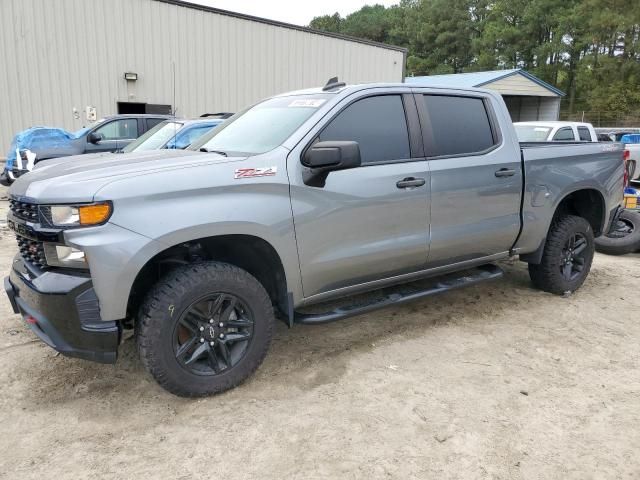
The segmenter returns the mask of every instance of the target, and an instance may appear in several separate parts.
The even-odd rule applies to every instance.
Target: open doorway
[[[146,113],[145,109],[146,103],[122,102],[117,102],[117,114],[142,114]]]
[[[172,115],[172,106],[170,105],[127,102],[117,102],[117,114],[149,114]]]

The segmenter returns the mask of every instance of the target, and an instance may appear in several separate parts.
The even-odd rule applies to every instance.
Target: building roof
[[[515,69],[491,71],[474,72],[458,74],[435,75],[429,76],[408,77],[404,78],[407,83],[412,83],[429,86],[436,85],[446,85],[452,87],[475,88],[486,86],[501,79],[515,75],[521,75],[548,90],[559,96],[565,96],[564,92],[538,78],[522,69]]]
[[[408,49],[406,48],[382,43],[337,33],[323,31],[315,29],[254,16],[230,11],[182,0],[155,0],[160,2],[213,13],[261,23],[284,28],[292,29],[318,35],[326,36],[344,40],[378,47],[403,52],[406,56]]]

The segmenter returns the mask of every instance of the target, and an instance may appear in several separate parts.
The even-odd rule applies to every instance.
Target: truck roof
[[[301,95],[335,94],[348,93],[369,89],[380,88],[421,88],[449,90],[470,91],[474,91],[496,93],[490,90],[480,88],[462,87],[455,87],[444,85],[430,85],[426,86],[397,82],[391,83],[373,83],[351,84],[325,90],[321,87],[317,87],[286,92],[274,96],[274,97],[281,97]]]

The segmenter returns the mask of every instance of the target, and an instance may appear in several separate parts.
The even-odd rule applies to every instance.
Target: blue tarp
[[[38,147],[50,149],[64,146],[70,141],[78,138],[87,132],[87,128],[82,129],[74,133],[68,132],[64,129],[49,127],[33,127],[18,133],[14,136],[7,157],[5,165],[5,169],[12,169],[16,159],[16,149],[21,150],[30,149],[28,150],[38,149]]]

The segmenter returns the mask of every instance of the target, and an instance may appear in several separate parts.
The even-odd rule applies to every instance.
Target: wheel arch
[[[603,233],[607,216],[605,198],[601,191],[595,188],[581,188],[572,191],[564,195],[561,200],[557,203],[551,222],[560,215],[565,214],[575,215],[583,218],[589,222],[593,230],[596,237]]]
[[[586,187],[573,190],[564,194],[556,204],[552,214],[546,227],[545,234],[536,250],[530,253],[520,255],[520,260],[533,264],[540,264],[543,254],[548,232],[556,218],[562,215],[575,215],[584,218],[588,221],[592,228],[595,237],[601,235],[604,230],[607,216],[605,199],[601,191],[593,187]]]
[[[148,259],[144,265],[138,272],[131,286],[127,303],[128,316],[134,319],[140,305],[149,289],[163,276],[178,266],[205,261],[217,261],[231,264],[243,269],[255,277],[265,288],[273,304],[286,315],[289,310],[289,292],[286,272],[281,258],[273,245],[261,237],[245,234],[229,234],[197,238],[169,246]]]

